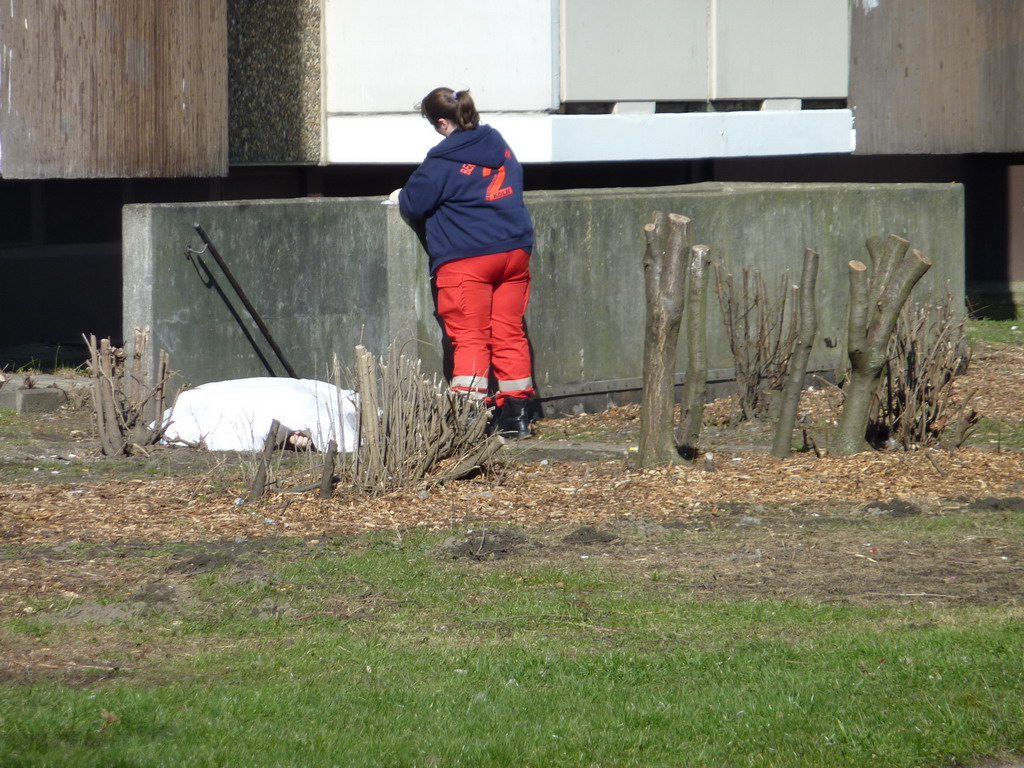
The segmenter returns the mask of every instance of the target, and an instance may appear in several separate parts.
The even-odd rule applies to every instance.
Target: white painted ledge
[[[541,114],[485,114],[482,120],[500,130],[524,163],[668,160],[737,157],[756,157],[853,152],[856,143],[851,110],[797,110],[791,111],[666,114],[560,115]],[[418,164],[440,138],[419,115],[329,115],[327,121],[327,162],[331,164],[380,163]]]

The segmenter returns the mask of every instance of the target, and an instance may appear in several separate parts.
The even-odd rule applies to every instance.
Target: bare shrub
[[[443,382],[424,376],[420,370],[420,361],[403,357],[392,344],[387,361],[378,363],[363,346],[356,347],[356,378],[359,395],[359,444],[352,472],[352,481],[357,490],[382,492],[424,484],[431,485],[463,477],[487,465],[504,443],[501,437],[487,435],[488,411],[483,405],[450,391]]]
[[[725,272],[721,263],[715,262],[716,289],[733,358],[739,403],[744,421],[767,416],[767,392],[781,390],[785,383],[798,332],[798,287],[789,283],[788,274],[783,274],[778,290],[770,297],[761,273],[744,268],[741,282],[737,287],[732,274]]]
[[[952,400],[952,385],[956,377],[966,372],[970,362],[970,352],[965,333],[965,317],[953,311],[952,295],[947,294],[942,304],[907,305],[901,313],[889,343],[886,367],[869,423],[868,438],[873,446],[909,449],[944,442],[958,447],[965,442],[979,418],[972,406],[973,392],[957,403]]]
[[[95,335],[84,337],[90,352],[90,374],[93,384],[93,409],[104,455],[129,455],[145,451],[146,447],[154,445],[162,439],[168,424],[164,419],[166,385],[171,375],[168,354],[161,349],[155,384],[149,382],[148,359],[149,329],[142,330],[136,328],[133,351],[111,346],[109,338],[97,342]]]

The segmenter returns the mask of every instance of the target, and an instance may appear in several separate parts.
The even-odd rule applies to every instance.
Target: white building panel
[[[328,121],[329,163],[400,163],[419,164],[430,149],[442,139],[421,116],[416,116],[378,115],[335,117]],[[510,114],[486,115],[481,120],[499,130],[512,147],[521,162],[549,162],[552,156],[551,142],[552,138],[551,116],[544,114]]]
[[[625,161],[835,153],[850,153],[853,149],[852,113],[847,110],[814,110],[809,111],[749,112],[604,116],[559,116],[553,123],[552,160],[558,162],[583,162],[595,159]]]
[[[849,23],[847,0],[443,0],[325,0],[326,161],[330,163],[418,163],[439,139],[414,110],[417,102],[433,87],[470,88],[485,120],[501,130],[524,163],[587,162],[846,153],[854,151],[853,114],[848,110],[801,110],[801,98],[845,98],[848,89]],[[745,112],[657,112],[656,103],[721,100],[764,101],[764,110]],[[555,113],[562,101],[615,103],[612,114],[579,115]]]
[[[848,0],[713,0],[711,28],[713,57],[711,99],[826,98],[847,98],[849,85],[850,27]]]
[[[850,110],[808,110],[794,111],[632,115],[482,115],[483,122],[493,125],[505,136],[522,162],[533,163],[656,160],[839,153],[851,153],[854,148],[853,118]],[[329,163],[419,163],[440,137],[418,116],[331,117],[328,124]]]
[[[709,0],[562,0],[562,100],[597,102],[706,100],[708,93],[708,36]]]
[[[557,70],[558,60],[557,21],[559,0],[337,0],[326,0],[324,27],[325,31],[326,110],[328,114],[408,112],[434,87],[470,88],[478,103],[502,111],[546,111],[558,106]]]

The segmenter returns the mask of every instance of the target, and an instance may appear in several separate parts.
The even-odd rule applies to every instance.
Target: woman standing
[[[529,260],[534,240],[532,221],[523,201],[523,169],[499,132],[482,124],[469,92],[436,87],[421,101],[421,113],[444,139],[431,150],[397,197],[402,214],[410,223],[425,222],[426,242],[439,316],[453,345],[454,361],[451,389],[475,398],[486,399],[492,370],[499,388],[492,401],[496,407],[495,431],[508,437],[528,438],[534,397],[530,351],[523,324],[530,288]]]

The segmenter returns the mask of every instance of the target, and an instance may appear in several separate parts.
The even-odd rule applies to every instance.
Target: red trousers
[[[523,323],[530,292],[529,254],[524,250],[518,250],[462,259],[443,264],[434,275],[438,313],[453,344],[454,358],[451,388],[484,397],[487,392],[489,375],[492,369],[498,384],[496,401],[499,406],[506,396],[525,397],[534,395],[530,351]]]

